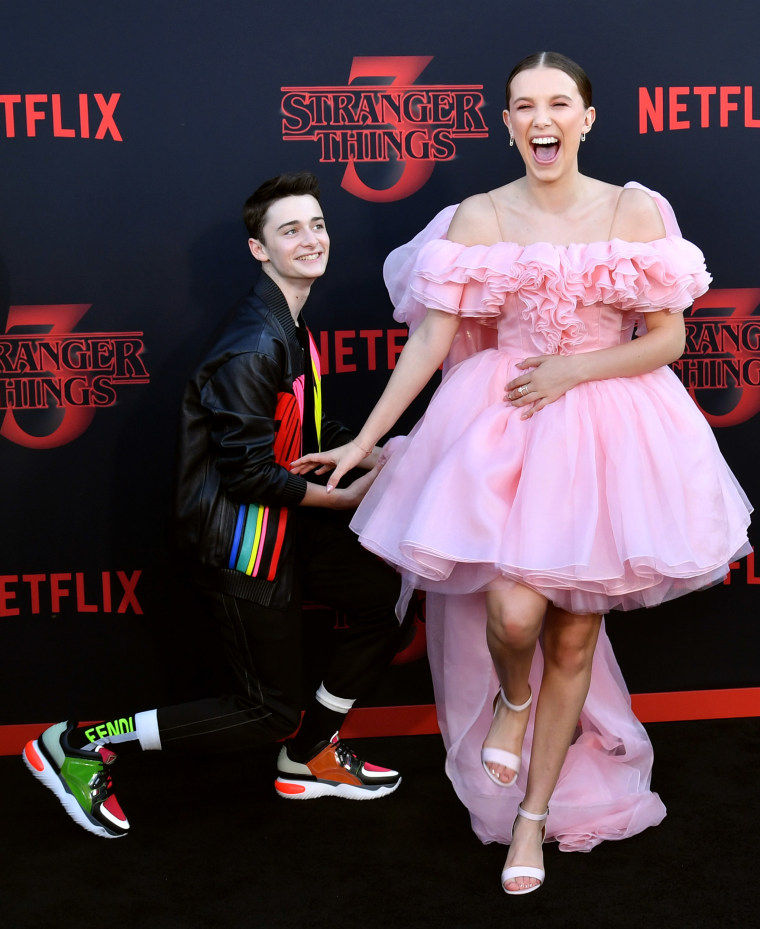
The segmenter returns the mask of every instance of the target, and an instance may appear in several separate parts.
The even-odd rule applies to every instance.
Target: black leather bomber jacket
[[[302,319],[297,327],[281,290],[263,272],[256,286],[237,306],[186,388],[181,409],[175,497],[175,522],[178,548],[184,557],[197,563],[192,572],[205,585],[272,607],[286,606],[292,589],[298,506],[306,491],[306,479],[289,471],[287,464],[302,454],[342,444],[352,437],[345,427],[314,415],[321,407],[319,360],[316,347]]]

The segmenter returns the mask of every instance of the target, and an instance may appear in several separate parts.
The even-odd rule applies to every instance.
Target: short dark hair
[[[243,207],[243,219],[250,237],[262,241],[262,231],[267,212],[271,205],[278,200],[290,196],[312,195],[318,202],[320,199],[319,184],[315,175],[307,171],[290,173],[283,173],[264,182],[257,189],[246,201]]]
[[[560,53],[548,51],[534,53],[526,57],[515,66],[507,79],[505,91],[507,109],[510,105],[511,85],[515,77],[523,71],[539,68],[555,68],[568,74],[574,81],[587,108],[592,105],[592,86],[589,78],[581,66],[571,59]]]

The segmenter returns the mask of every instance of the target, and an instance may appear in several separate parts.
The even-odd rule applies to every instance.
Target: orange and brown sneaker
[[[358,800],[375,799],[383,797],[395,791],[402,779],[398,772],[363,761],[344,743],[339,740],[337,733],[309,761],[302,763],[291,761],[285,744],[281,749],[277,762],[278,775],[274,786],[280,796],[287,799],[309,799],[326,796]]]

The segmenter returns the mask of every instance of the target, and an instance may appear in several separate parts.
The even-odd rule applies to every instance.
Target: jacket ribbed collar
[[[264,301],[283,328],[287,337],[298,341],[297,328],[286,299],[279,287],[267,274],[262,271],[253,291]]]

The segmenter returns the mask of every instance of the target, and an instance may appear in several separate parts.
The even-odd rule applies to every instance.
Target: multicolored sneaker
[[[23,751],[23,759],[32,774],[53,791],[74,821],[93,834],[107,838],[116,838],[128,834],[129,824],[113,792],[112,780],[108,768],[117,756],[105,746],[89,751],[72,748],[68,736],[75,729],[75,723],[62,722],[45,730],[38,739],[28,742]]]
[[[309,799],[326,796],[331,796],[357,800],[381,798],[395,791],[401,781],[399,772],[362,761],[349,747],[340,741],[336,733],[312,759],[305,763],[293,762],[288,755],[287,748],[284,744],[277,759],[278,776],[275,782],[275,789],[280,796],[287,799]]]

